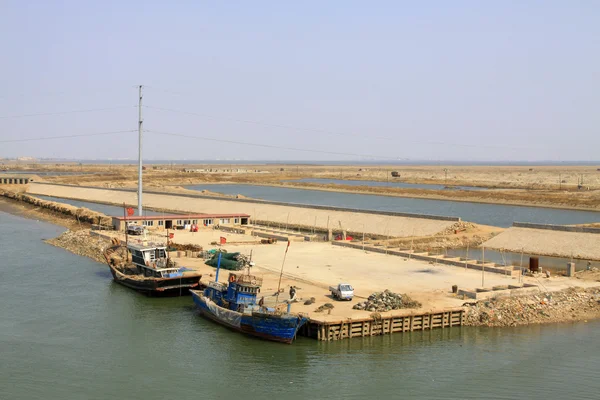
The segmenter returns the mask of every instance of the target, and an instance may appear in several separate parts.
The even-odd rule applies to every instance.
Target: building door
[[[165,220],[165,228],[168,229],[172,229],[173,227],[173,221],[171,220]]]

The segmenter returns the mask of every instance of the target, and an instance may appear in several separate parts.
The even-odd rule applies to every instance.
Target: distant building
[[[198,214],[176,215],[148,216],[112,217],[112,224],[114,229],[118,231],[124,231],[127,224],[136,224],[158,229],[183,229],[189,226],[193,225],[210,227],[216,225],[232,226],[243,225],[247,225],[249,222],[250,215],[239,213],[237,214]]]

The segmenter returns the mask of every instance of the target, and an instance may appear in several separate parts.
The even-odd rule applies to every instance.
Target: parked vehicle
[[[127,234],[132,235],[142,235],[144,232],[144,227],[139,225],[137,225],[131,224],[127,226]]]
[[[335,299],[342,300],[352,300],[354,295],[354,290],[352,286],[347,283],[341,283],[336,286],[330,286],[329,289],[332,295]]]

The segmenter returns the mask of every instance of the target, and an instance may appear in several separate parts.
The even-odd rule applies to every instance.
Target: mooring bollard
[[[570,262],[568,263],[567,264],[567,269],[566,274],[568,277],[572,277],[575,276],[575,263],[571,262]]]

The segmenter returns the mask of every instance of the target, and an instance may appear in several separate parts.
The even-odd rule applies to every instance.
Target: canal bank
[[[600,222],[600,212],[569,209],[553,208],[531,205],[509,205],[475,202],[402,197],[368,194],[357,192],[343,192],[328,190],[305,189],[276,186],[241,184],[205,184],[185,187],[197,191],[207,190],[234,196],[240,194],[246,197],[270,201],[316,205],[344,207],[370,210],[458,216],[463,220],[485,225],[504,227],[509,227],[516,221],[562,225]]]

